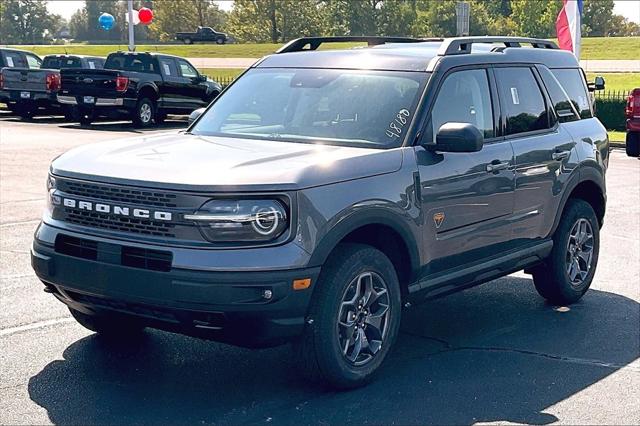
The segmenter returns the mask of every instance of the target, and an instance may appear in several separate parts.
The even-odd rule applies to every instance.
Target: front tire
[[[626,139],[626,154],[631,157],[640,157],[640,132],[627,132]]]
[[[122,315],[114,314],[87,314],[71,308],[68,309],[77,322],[88,330],[95,332],[102,336],[110,338],[126,339],[136,336],[144,330],[144,326],[135,319],[130,319]]]
[[[599,222],[591,205],[582,199],[570,199],[567,203],[561,219],[553,238],[554,245],[551,253],[544,263],[533,270],[533,278],[535,287],[539,294],[553,304],[558,305],[567,305],[577,302],[588,290],[594,277],[599,253]]]
[[[321,381],[333,387],[345,389],[361,386],[369,382],[379,370],[398,334],[401,311],[401,297],[399,283],[395,269],[388,257],[374,247],[358,244],[342,244],[333,252],[322,271],[313,296],[303,336],[295,345],[297,357],[305,375],[315,381]]]
[[[215,39],[216,43],[216,44],[220,45],[224,44],[225,40],[223,39],[225,38],[219,37]]]
[[[132,119],[134,126],[143,128],[151,126],[154,118],[156,114],[156,107],[154,102],[148,98],[142,98],[138,100],[138,101],[134,110]]]

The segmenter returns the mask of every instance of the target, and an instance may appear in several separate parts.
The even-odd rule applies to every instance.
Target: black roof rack
[[[276,54],[284,53],[316,50],[320,45],[326,43],[349,42],[365,42],[370,46],[381,45],[387,43],[415,43],[429,41],[441,41],[444,39],[425,39],[405,37],[368,36],[332,36],[330,37],[304,37],[292,40],[277,50]]]
[[[558,49],[558,46],[553,42],[548,40],[531,38],[517,37],[482,36],[478,37],[466,37],[448,38],[444,40],[438,51],[438,55],[442,56],[462,54],[467,54],[471,53],[471,48],[473,44],[482,43],[503,43],[507,47],[521,47],[521,43],[530,44],[535,48],[550,49]]]

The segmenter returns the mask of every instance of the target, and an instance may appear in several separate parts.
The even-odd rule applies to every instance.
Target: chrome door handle
[[[569,158],[570,155],[570,151],[557,151],[552,153],[552,159],[558,161],[565,160],[563,159]]]
[[[502,170],[507,169],[509,166],[509,162],[492,162],[486,166],[486,171],[492,173]]]

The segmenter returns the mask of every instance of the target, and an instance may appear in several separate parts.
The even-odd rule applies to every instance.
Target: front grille
[[[172,254],[169,252],[125,246],[122,248],[121,257],[121,264],[125,266],[144,269],[166,272],[171,270]]]
[[[140,269],[164,272],[170,271],[172,262],[172,253],[168,251],[156,250],[126,246],[116,244],[100,242],[88,239],[74,237],[63,234],[59,234],[56,238],[54,246],[56,252],[62,254],[73,257],[125,266]]]
[[[174,232],[175,224],[143,219],[124,217],[112,217],[108,215],[69,208],[65,208],[66,217],[66,221],[79,225],[99,228],[111,230],[129,232],[139,234],[157,236],[171,238],[175,238]]]
[[[143,206],[164,207],[172,208],[176,206],[176,195],[168,193],[140,189],[101,185],[97,184],[67,180],[60,181],[60,189],[69,194],[84,197],[97,199],[105,201],[109,201],[143,205]]]
[[[97,243],[94,241],[82,239],[61,234],[56,238],[55,247],[56,252],[67,255],[91,260],[97,260]]]

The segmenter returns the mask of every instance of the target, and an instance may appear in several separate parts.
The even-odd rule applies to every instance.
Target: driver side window
[[[178,62],[180,70],[182,77],[189,78],[194,78],[198,76],[198,74],[196,70],[187,62],[183,60],[179,59],[178,58]]]
[[[435,143],[435,136],[442,125],[449,122],[469,123],[475,126],[484,134],[484,138],[494,137],[494,128],[490,89],[486,69],[457,71],[447,76],[439,91],[431,113],[431,121],[433,132],[433,139]]]

